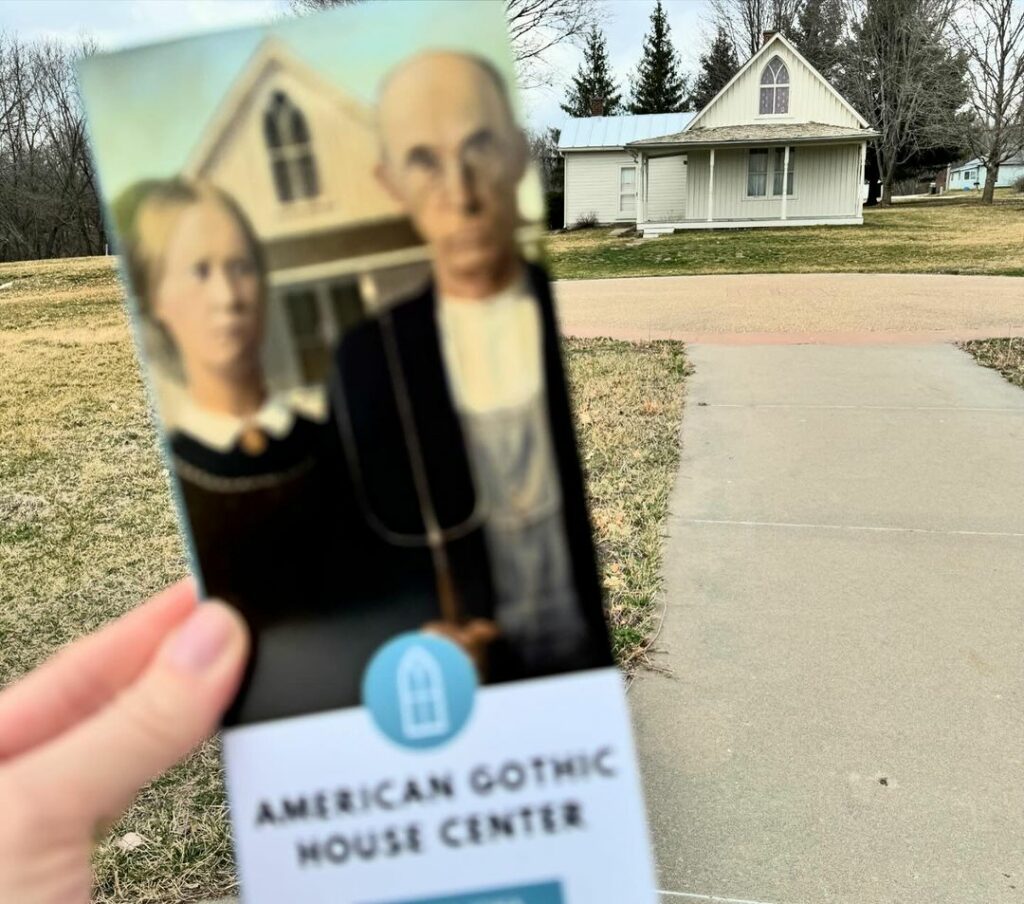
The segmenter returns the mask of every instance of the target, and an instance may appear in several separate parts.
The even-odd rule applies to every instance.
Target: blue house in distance
[[[962,190],[979,189],[984,186],[987,171],[985,166],[977,158],[957,166],[951,167],[949,173],[948,190],[958,191]],[[1024,177],[1024,154],[1019,154],[1000,166],[995,187],[1010,187],[1019,179]]]

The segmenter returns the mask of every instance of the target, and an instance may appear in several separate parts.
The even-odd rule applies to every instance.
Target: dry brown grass
[[[982,365],[996,370],[1012,384],[1024,388],[1024,338],[1005,338],[972,341],[961,343],[961,347],[967,351]]]
[[[661,585],[661,546],[670,490],[678,461],[684,380],[688,371],[681,343],[667,341],[636,344],[606,340],[571,340],[566,344],[581,448],[615,651],[618,661],[628,670],[643,659]]]
[[[686,231],[656,239],[614,238],[609,229],[584,230],[551,236],[546,245],[554,277],[571,278],[724,273],[804,273],[825,272],[952,273],[1024,275],[1024,196],[1000,189],[993,207],[981,205],[976,198],[954,194],[882,208],[865,209],[863,226],[697,231]]]
[[[172,510],[167,474],[161,462],[111,261],[102,259],[0,265],[0,304],[0,437],[0,600],[0,686],[15,679],[69,640],[95,628],[185,573],[187,564]],[[673,342],[639,346],[603,340],[569,343],[568,355],[617,651],[627,667],[639,659],[658,586],[661,531],[676,457],[684,368],[681,347]],[[212,742],[143,792],[96,852],[96,903],[191,902],[232,893],[236,889],[217,744]],[[142,845],[125,851],[116,842],[130,831],[142,837]]]

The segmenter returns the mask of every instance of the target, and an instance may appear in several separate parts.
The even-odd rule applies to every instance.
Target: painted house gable
[[[685,131],[726,126],[779,124],[812,122],[852,128],[868,127],[868,123],[853,108],[799,53],[783,35],[775,34],[740,69],[729,83],[692,120]],[[788,113],[765,115],[760,113],[761,83],[762,75],[771,60],[776,57],[785,65],[788,76]]]
[[[403,220],[399,207],[372,175],[378,154],[371,110],[330,83],[272,38],[260,46],[225,98],[184,169],[187,175],[212,181],[240,200],[260,237],[270,240],[376,222]],[[277,99],[281,109],[298,111],[304,120],[312,166],[313,192],[296,191],[292,200],[282,200],[274,174],[274,160],[294,155],[295,146],[275,151],[267,139],[265,115]],[[300,178],[293,164],[289,169],[291,180]]]

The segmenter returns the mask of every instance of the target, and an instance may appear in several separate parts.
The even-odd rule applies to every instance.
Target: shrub
[[[598,225],[599,221],[597,213],[594,210],[580,215],[576,218],[573,228],[578,229],[594,228]]]
[[[1013,190],[1019,193],[1024,194],[1024,175],[1021,175],[1013,184]]]

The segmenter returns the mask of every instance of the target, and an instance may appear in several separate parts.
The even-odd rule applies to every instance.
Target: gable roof
[[[864,128],[868,128],[869,124],[829,82],[802,56],[794,45],[781,33],[777,32],[756,51],[739,69],[720,91],[693,118],[687,126],[685,130],[694,128],[708,110],[712,108],[718,100],[734,83],[760,60],[768,56],[771,49],[776,43],[782,44],[802,63],[803,63],[826,88],[855,118]]]
[[[558,150],[620,149],[630,142],[682,131],[693,117],[693,113],[651,114],[570,118],[562,128],[558,144]]]
[[[369,127],[373,124],[372,114],[369,108],[350,97],[296,56],[278,39],[270,36],[259,45],[216,109],[200,140],[189,156],[183,170],[185,174],[193,177],[201,175],[214,158],[231,131],[230,127],[245,111],[246,102],[265,76],[276,71],[285,70],[316,94],[330,98],[351,117]]]

